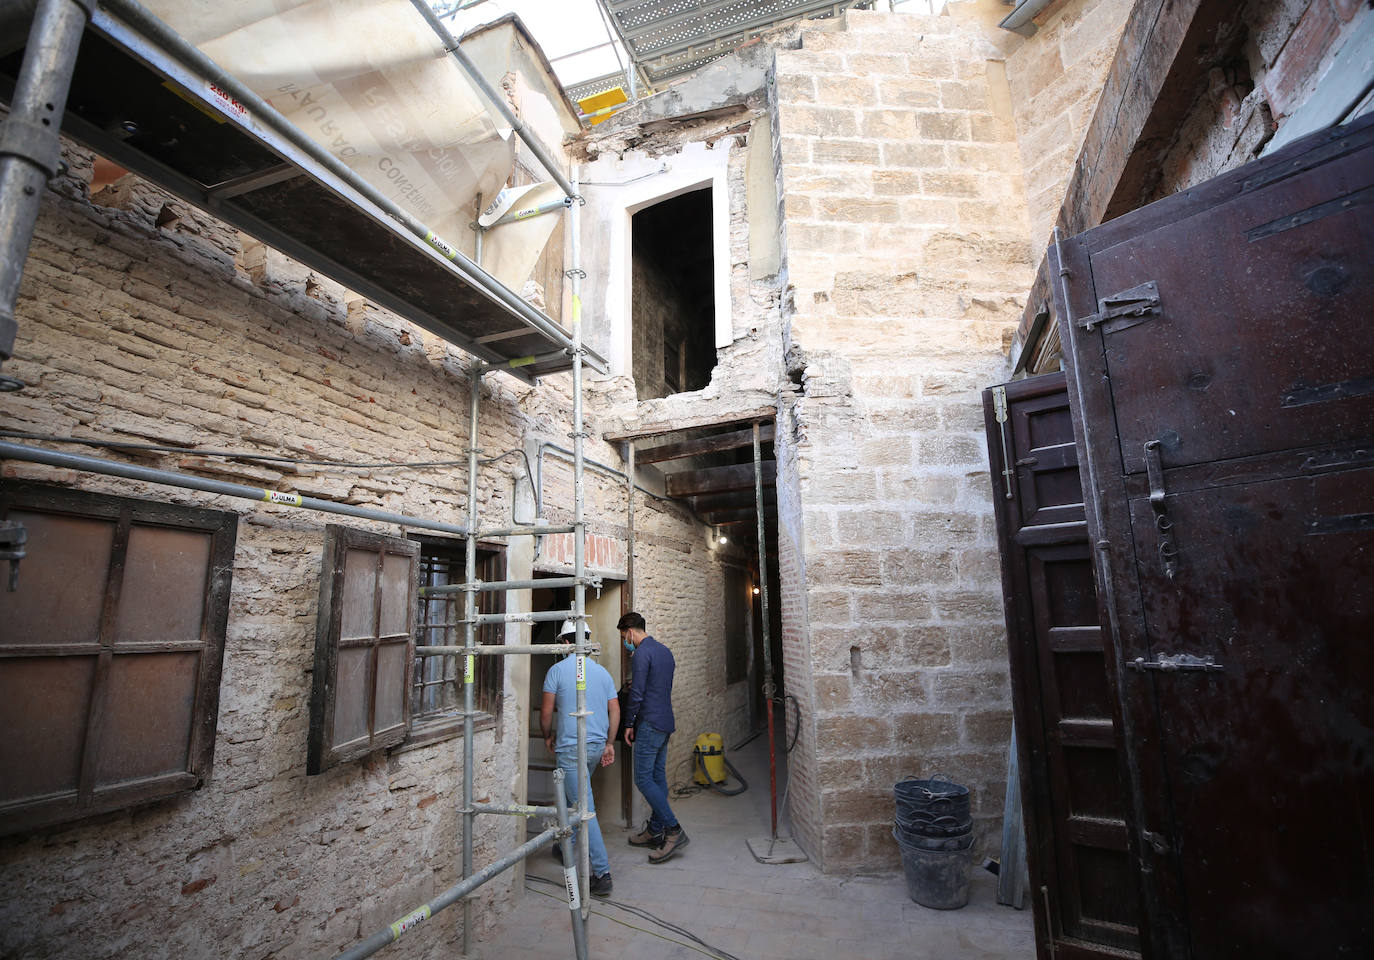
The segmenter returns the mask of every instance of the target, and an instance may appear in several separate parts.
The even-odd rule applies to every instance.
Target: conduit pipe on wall
[[[355,517],[467,537],[469,530],[462,526],[431,521],[402,514],[354,506],[276,491],[90,457],[0,441],[0,459],[16,459],[80,471],[115,476],[254,501]]]
[[[1033,36],[1037,32],[1037,28],[1033,22],[1034,17],[1048,7],[1053,0],[1020,0],[1014,10],[999,23],[999,27],[1003,28],[1027,37]]]

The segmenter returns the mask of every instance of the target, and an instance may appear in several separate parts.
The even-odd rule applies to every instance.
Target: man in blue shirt
[[[634,782],[650,806],[651,816],[645,828],[628,839],[632,846],[653,847],[648,858],[651,864],[664,863],[690,842],[669,806],[666,770],[668,739],[675,729],[671,698],[675,662],[671,651],[646,633],[646,622],[641,615],[631,612],[622,616],[617,625],[623,644],[633,653],[631,689],[625,712],[625,739],[633,748]]]
[[[578,682],[576,656],[567,655],[548,670],[544,683],[540,714],[541,729],[545,743],[564,775],[564,793],[571,810],[576,807],[581,781],[577,769],[576,691]],[[608,766],[614,762],[614,738],[620,722],[619,700],[613,680],[607,670],[589,658],[584,658],[587,753],[587,783],[598,764]],[[594,817],[585,824],[589,847],[590,878],[589,889],[593,895],[608,896],[613,890],[607,854],[598,821]],[[570,643],[574,640],[574,620],[563,622],[559,642]],[[595,814],[594,798],[589,790],[587,806],[590,814]]]

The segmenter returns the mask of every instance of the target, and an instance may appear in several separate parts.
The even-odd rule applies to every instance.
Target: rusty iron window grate
[[[412,691],[412,724],[414,728],[461,720],[463,710],[462,667],[461,657],[414,657]],[[416,631],[416,646],[463,646],[463,593],[419,598]],[[421,540],[420,585],[426,587],[445,586],[464,583],[464,548],[457,542],[426,538]],[[504,678],[504,657],[477,657],[474,697],[476,709],[493,716],[500,716]],[[503,578],[504,557],[499,550],[479,549],[477,555],[477,577],[485,581]],[[504,596],[498,592],[478,592],[478,612],[488,613],[504,611]],[[502,643],[501,625],[485,624],[477,629],[478,644]],[[413,736],[423,731],[412,729]]]

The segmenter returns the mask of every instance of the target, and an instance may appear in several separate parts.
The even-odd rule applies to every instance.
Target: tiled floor
[[[809,863],[765,865],[754,860],[745,840],[769,835],[766,740],[761,737],[729,756],[752,784],[745,794],[728,798],[708,791],[674,802],[674,809],[691,836],[689,847],[667,864],[648,865],[645,851],[627,845],[628,831],[613,822],[603,823],[615,888],[608,901],[595,900],[587,925],[590,957],[596,960],[700,960],[702,956],[754,960],[1033,960],[1032,915],[996,904],[996,879],[981,869],[973,869],[970,904],[956,911],[929,910],[908,899],[902,874],[848,879],[826,876]],[[545,853],[530,859],[524,898],[513,904],[496,929],[472,947],[472,960],[564,960],[575,956],[560,867]],[[620,906],[642,909],[689,932],[711,946],[701,946]],[[535,875],[556,881],[556,885],[536,882]]]

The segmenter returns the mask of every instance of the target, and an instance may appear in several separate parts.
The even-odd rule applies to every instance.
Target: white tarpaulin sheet
[[[470,232],[477,197],[492,198],[505,185],[515,162],[515,136],[487,104],[408,0],[143,0],[156,16],[265,100],[374,187],[455,248],[472,250]],[[559,217],[537,217],[535,230],[500,227],[487,238],[484,249],[487,271],[511,289],[521,289]]]

